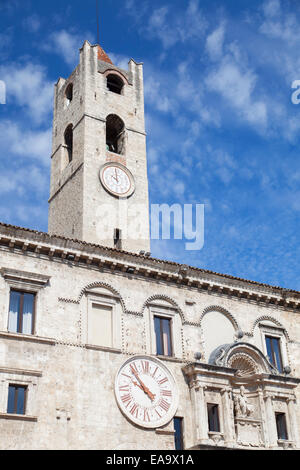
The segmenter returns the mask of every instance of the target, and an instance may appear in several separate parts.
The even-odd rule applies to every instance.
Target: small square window
[[[7,413],[12,414],[26,415],[25,414],[26,400],[27,388],[26,386],[16,385],[9,385],[9,387]]]
[[[281,440],[288,440],[288,436],[286,422],[286,417],[284,413],[275,413],[276,422],[278,439]]]
[[[30,335],[33,334],[34,322],[35,298],[35,294],[13,290],[11,290],[10,295],[9,315],[8,326],[8,331],[10,332],[21,333]]]
[[[209,432],[220,432],[219,412],[219,406],[216,404],[209,404],[207,405],[208,417],[208,424]]]
[[[173,352],[171,336],[171,319],[162,317],[154,316],[154,325],[156,340],[156,351],[157,355],[172,356]]]

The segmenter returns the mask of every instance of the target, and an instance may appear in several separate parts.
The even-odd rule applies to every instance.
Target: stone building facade
[[[86,42],[81,50],[80,63],[68,80],[59,79],[55,90],[52,161],[49,218],[49,234],[0,223],[0,449],[96,449],[123,450],[222,449],[300,449],[300,323],[299,319],[300,293],[153,258],[150,253],[142,65],[131,61],[128,72],[115,67],[102,49]],[[139,207],[138,239],[123,236],[126,227],[110,213],[96,213],[96,208],[103,203],[117,212],[121,195],[133,209]],[[107,228],[99,231],[99,222]]]

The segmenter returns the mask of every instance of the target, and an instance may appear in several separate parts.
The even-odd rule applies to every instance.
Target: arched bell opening
[[[107,77],[107,86],[108,90],[112,92],[120,95],[123,93],[124,83],[123,81],[118,75],[114,74],[109,74]]]
[[[107,117],[106,122],[106,149],[111,152],[118,154],[125,154],[125,125],[121,118],[116,115],[112,114]]]

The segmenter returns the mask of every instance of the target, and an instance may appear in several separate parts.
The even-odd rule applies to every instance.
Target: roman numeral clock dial
[[[101,168],[99,177],[101,182],[103,186],[108,192],[114,196],[123,198],[127,198],[131,196],[135,190],[134,179],[130,171],[125,166],[118,163],[107,163]]]
[[[115,394],[118,405],[125,416],[134,423],[140,426],[148,428],[158,428],[168,423],[173,417],[176,412],[178,405],[178,392],[176,383],[174,377],[165,365],[158,359],[146,356],[136,356],[129,359],[123,364],[118,373],[115,382]]]

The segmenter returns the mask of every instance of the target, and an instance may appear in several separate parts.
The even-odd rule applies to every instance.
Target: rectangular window
[[[280,345],[280,339],[275,337],[267,336],[266,337],[266,341],[267,353],[269,360],[270,361],[272,365],[276,367],[280,373],[283,371],[281,352]]]
[[[288,436],[286,422],[286,417],[284,413],[275,413],[277,430],[278,439],[281,440],[288,440]]]
[[[116,228],[114,231],[114,247],[117,249],[121,250],[122,248],[122,231],[120,229]]]
[[[173,352],[172,352],[171,329],[171,319],[160,317],[154,316],[154,324],[156,340],[156,347],[157,355],[172,356]]]
[[[30,335],[33,334],[34,322],[35,298],[35,294],[11,290],[10,295],[9,317],[8,326],[8,331],[10,332],[21,333]]]
[[[12,414],[13,414],[25,415],[26,399],[27,386],[12,385],[9,385],[9,387],[7,413]]]
[[[179,418],[175,417],[174,420],[174,427],[175,433],[174,437],[175,441],[175,450],[182,450],[184,449],[183,442],[183,418]]]
[[[207,405],[208,417],[208,422],[209,432],[220,432],[219,412],[219,406],[215,404],[209,404]]]
[[[91,306],[88,323],[88,341],[90,345],[94,345],[106,347],[113,347],[113,307],[99,304],[93,302]]]

